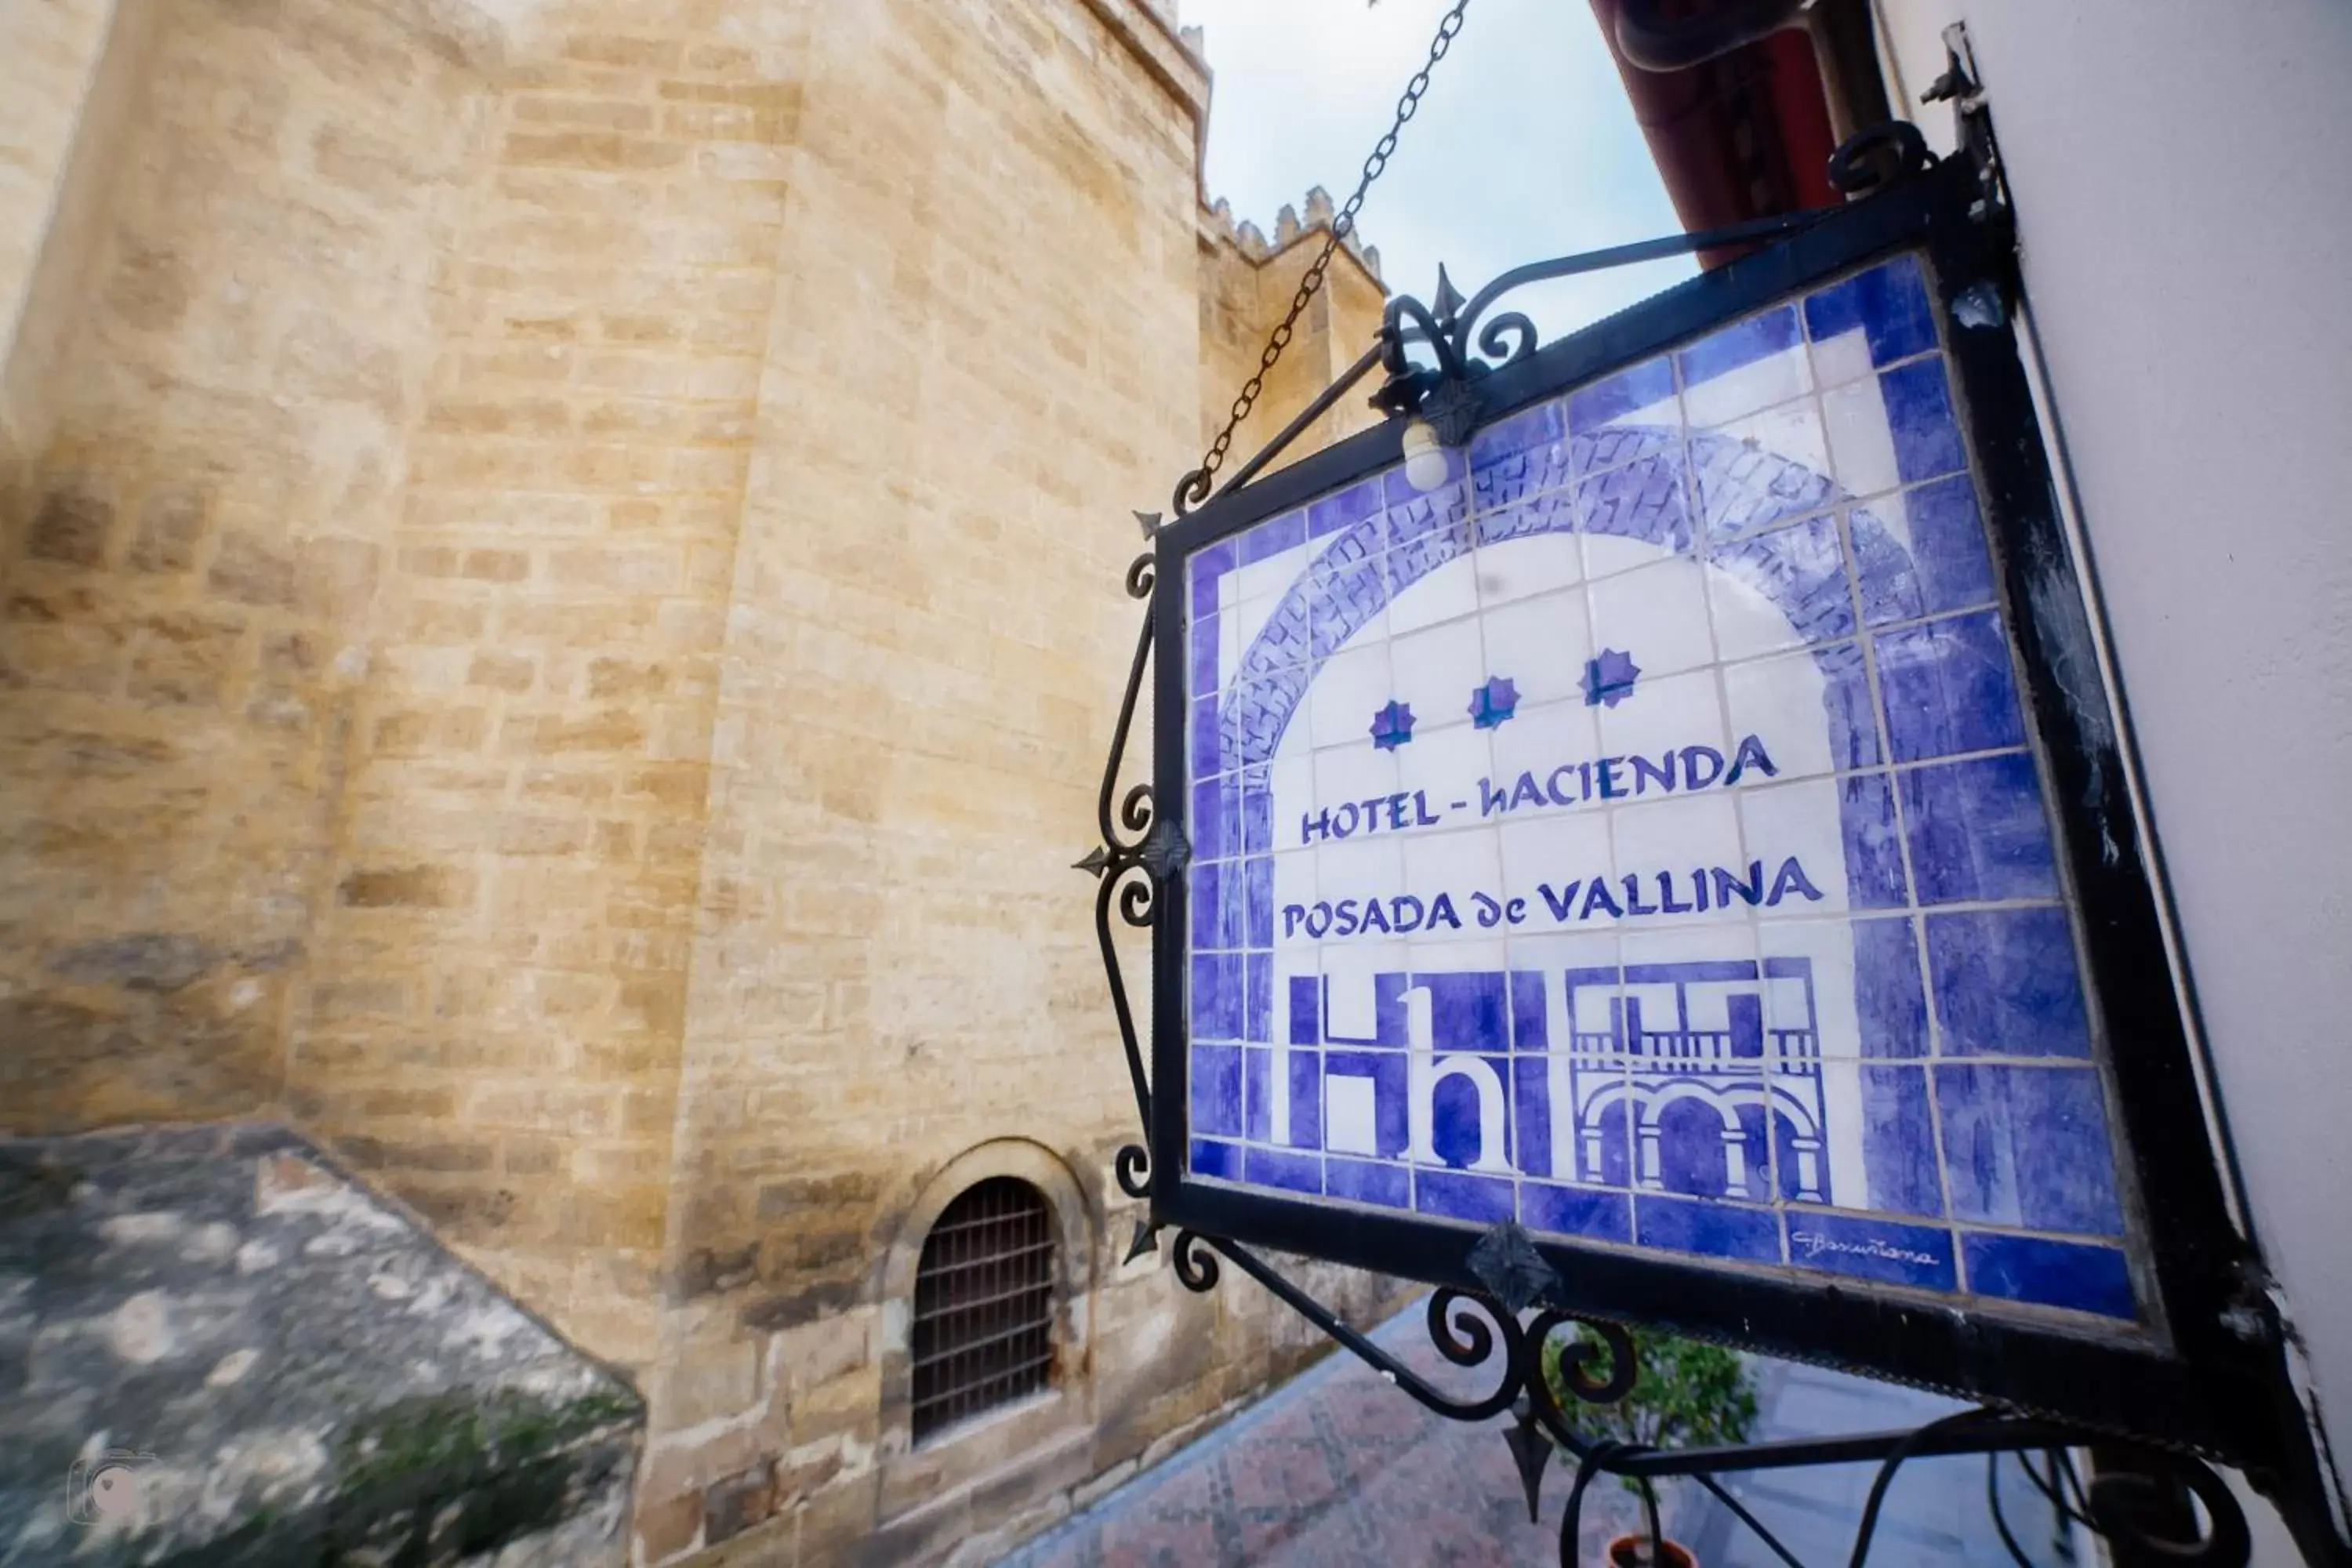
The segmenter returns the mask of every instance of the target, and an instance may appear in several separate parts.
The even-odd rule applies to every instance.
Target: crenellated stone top
[[[1261,264],[1277,256],[1307,236],[1328,231],[1337,218],[1337,205],[1328,192],[1319,184],[1309,188],[1304,199],[1304,214],[1293,204],[1285,204],[1278,211],[1272,240],[1253,220],[1235,220],[1229,200],[1222,197],[1204,208],[1202,224],[1208,237],[1233,245],[1246,259]],[[1381,278],[1378,247],[1364,244],[1359,232],[1351,232],[1342,241],[1342,248],[1362,264],[1376,281]]]

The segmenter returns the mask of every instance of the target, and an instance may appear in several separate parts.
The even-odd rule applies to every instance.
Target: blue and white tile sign
[[[1906,1288],[1979,1303],[2138,1319],[2105,1074],[2015,662],[1920,262],[1906,255],[1484,428],[1465,451],[1373,476],[1195,552],[1185,563],[1190,1176],[1201,1180],[1481,1226],[1510,1217],[1545,1237]]]

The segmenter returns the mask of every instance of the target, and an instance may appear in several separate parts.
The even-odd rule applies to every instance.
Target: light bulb
[[[1448,466],[1444,452],[1433,427],[1425,421],[1416,418],[1408,423],[1402,436],[1402,448],[1405,460],[1405,472],[1408,482],[1418,491],[1426,492],[1443,486],[1448,479]]]

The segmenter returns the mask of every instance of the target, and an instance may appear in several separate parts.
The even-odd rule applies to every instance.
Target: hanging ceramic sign
[[[1158,923],[1153,1158],[1156,1218],[1444,1283],[1475,1284],[1467,1257],[1498,1226],[1530,1236],[1570,1304],[2095,1415],[2169,1397],[2155,1388],[2070,1396],[2034,1346],[2094,1347],[2116,1367],[2185,1365],[2183,1341],[2209,1335],[2221,1280],[2190,1262],[2227,1224],[2095,655],[2002,306],[1997,257],[1927,181],[1475,381],[1476,428],[1454,447],[1393,423],[1229,494],[1160,535],[1155,602],[1159,798],[1191,844]]]

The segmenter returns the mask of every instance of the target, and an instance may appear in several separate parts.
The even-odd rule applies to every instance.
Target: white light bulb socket
[[[1401,438],[1407,480],[1416,491],[1428,492],[1444,485],[1449,476],[1447,459],[1434,430],[1426,421],[1415,418],[1407,424]]]

